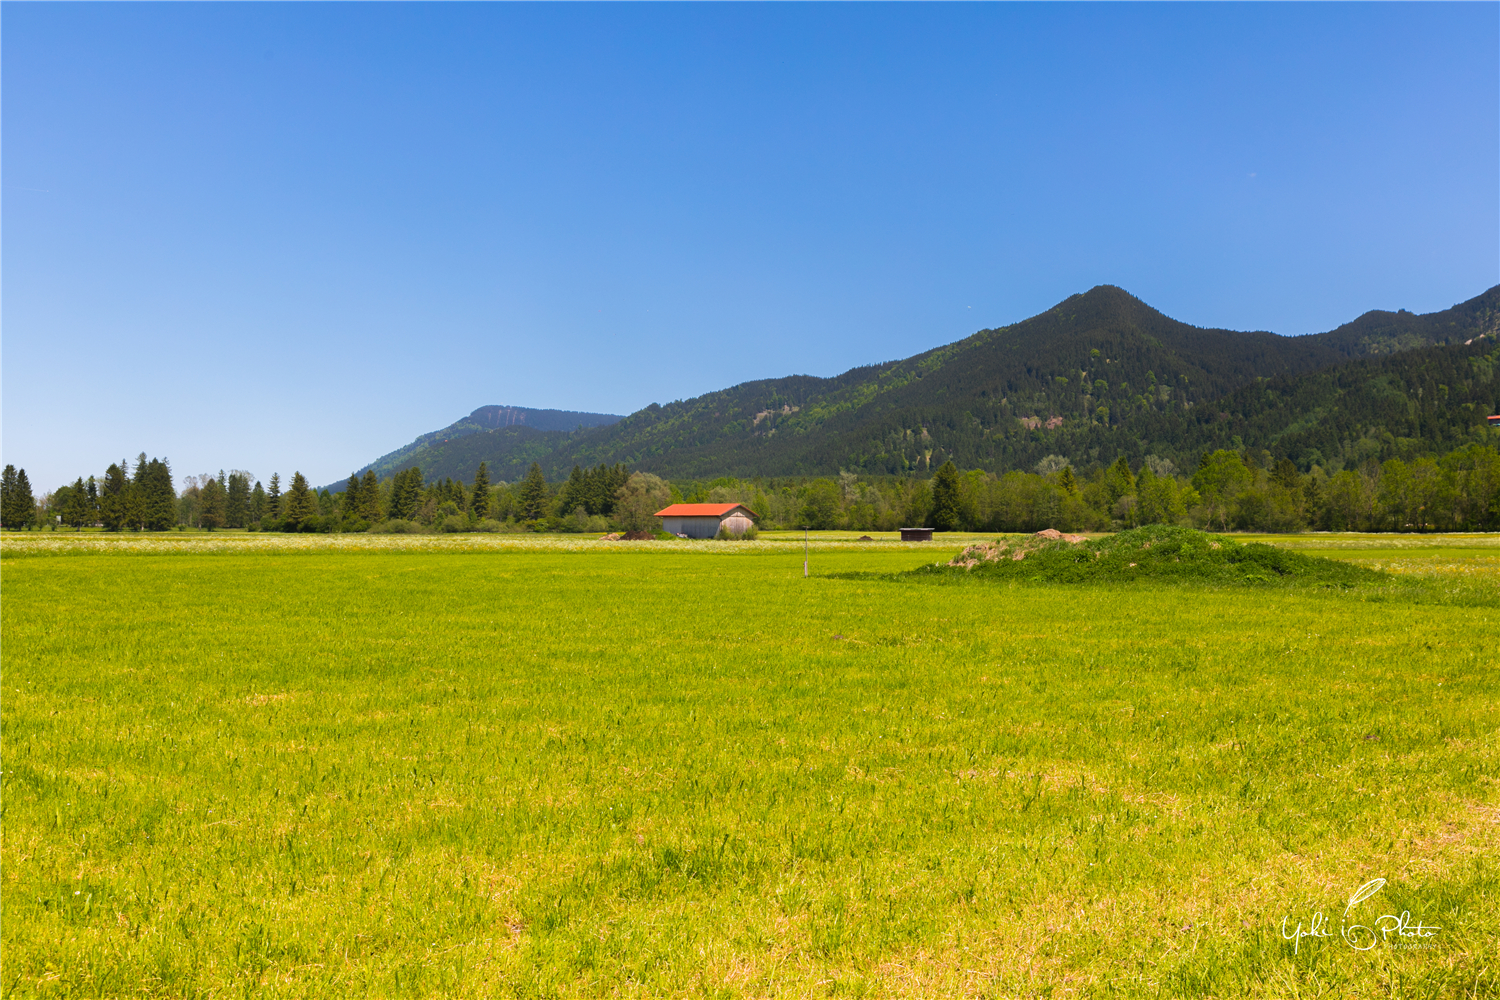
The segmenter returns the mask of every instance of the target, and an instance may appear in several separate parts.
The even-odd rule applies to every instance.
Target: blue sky
[[[3,5],[3,341],[3,455],[47,489],[142,451],[169,457],[177,476],[231,467],[328,481],[485,403],[624,412],[748,380],[800,372],[823,375],[912,353],[1029,316],[1097,283],[1117,284],[1187,323],[1298,334],[1326,330],[1371,308],[1441,310],[1500,282],[1500,5],[941,5],[9,4]]]

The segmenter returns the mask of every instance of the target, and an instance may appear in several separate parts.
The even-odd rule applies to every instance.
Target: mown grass
[[[96,547],[25,556],[7,540],[3,563],[3,990],[6,995],[329,996],[780,995],[1493,996],[1500,889],[1498,602],[1482,587],[1446,601],[1447,576],[1347,593],[1237,587],[1005,585],[946,587],[835,576],[856,571],[892,575],[957,548],[829,547],[803,581],[800,546],[442,550],[418,547],[109,550]],[[1335,926],[1352,889],[1376,876],[1389,880],[1367,915],[1404,911],[1442,930],[1424,948],[1353,951],[1335,939],[1284,941],[1281,921],[1322,909]]]

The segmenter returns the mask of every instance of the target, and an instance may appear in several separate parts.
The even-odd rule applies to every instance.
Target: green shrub
[[[371,534],[421,534],[425,530],[419,523],[405,519],[393,518],[376,525],[369,530]]]

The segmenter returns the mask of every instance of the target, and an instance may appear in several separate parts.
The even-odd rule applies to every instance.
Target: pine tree
[[[571,514],[579,506],[587,506],[588,496],[584,474],[579,465],[575,464],[567,481],[562,487],[559,494],[558,507],[565,516]]]
[[[249,502],[250,498],[249,483],[250,473],[236,471],[229,474],[226,498],[226,526],[233,528],[244,528],[249,520]]]
[[[0,476],[0,525],[6,528],[16,529],[31,526],[35,519],[35,502],[24,469],[18,472],[14,466],[7,464]]]
[[[423,483],[421,471],[417,466],[397,473],[393,477],[389,502],[389,516],[393,519],[403,519],[408,520],[414,517],[423,503],[422,490]]]
[[[36,512],[36,501],[26,472],[23,468],[18,470],[15,491],[16,495],[15,508],[18,512],[19,526],[30,526],[35,522]]]
[[[118,497],[114,502],[117,508],[119,529],[137,531],[142,529],[144,524],[143,506],[138,481],[139,477],[144,474],[144,454],[137,466],[137,477],[133,479],[129,475],[129,464],[127,460],[122,459],[118,466],[121,485]]]
[[[426,499],[424,492],[424,480],[420,468],[414,467],[407,470],[407,477],[404,489],[404,498],[405,508],[407,512],[405,516],[409,518],[415,517],[423,505]]]
[[[533,461],[525,479],[521,485],[518,500],[519,512],[522,520],[535,521],[542,519],[547,515],[549,492],[546,480],[538,462]]]
[[[13,528],[18,526],[19,518],[15,509],[17,478],[16,470],[13,464],[7,464],[0,474],[0,527]]]
[[[145,530],[158,531],[168,530],[177,523],[176,493],[172,483],[170,467],[165,459],[153,459],[145,464],[138,475],[136,484],[140,498],[141,521]]]
[[[489,477],[486,463],[481,462],[475,474],[470,509],[475,519],[483,519],[488,515],[490,503],[489,490]]]
[[[199,499],[198,518],[200,526],[210,531],[225,525],[226,491],[217,479],[209,478],[200,490]]]
[[[258,525],[265,515],[267,504],[267,496],[262,484],[257,480],[253,489],[250,494],[248,515],[250,524]]]
[[[295,529],[317,513],[317,500],[309,486],[305,477],[300,472],[295,472],[288,490],[284,499],[282,520],[289,529]]]
[[[934,476],[931,487],[932,505],[931,519],[933,527],[940,531],[952,531],[960,528],[962,516],[957,468],[950,460],[945,462]]]
[[[403,500],[406,478],[406,471],[402,470],[394,474],[391,480],[390,490],[387,499],[387,507],[386,516],[391,519],[402,519]]]
[[[1070,466],[1064,466],[1058,474],[1058,480],[1057,485],[1066,494],[1070,496],[1076,496],[1079,491],[1076,479]]]
[[[601,464],[600,484],[597,490],[595,499],[596,507],[590,513],[605,516],[612,516],[615,510],[616,500],[619,490],[629,480],[629,475],[623,463],[617,463],[614,467],[607,469]]]
[[[380,486],[373,469],[366,471],[361,484],[361,507],[359,513],[361,517],[372,523],[380,521],[382,517]]]
[[[468,496],[464,485],[461,480],[450,480],[445,477],[440,502],[446,501],[451,502],[461,511],[466,509],[468,504]]]
[[[349,478],[343,497],[343,509],[346,520],[359,517],[364,506],[363,484],[357,472],[353,472]]]
[[[264,517],[274,521],[279,519],[281,515],[282,496],[279,473],[272,473],[269,484],[269,490],[266,495]]]
[[[63,523],[76,529],[80,529],[94,520],[88,496],[87,488],[81,476],[68,488],[67,499],[58,503],[59,511],[63,518]]]

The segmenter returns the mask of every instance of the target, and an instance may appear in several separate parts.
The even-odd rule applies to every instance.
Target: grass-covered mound
[[[948,564],[926,567],[916,571],[916,575],[961,575],[1011,580],[1066,583],[1109,582],[1151,579],[1229,584],[1285,582],[1345,586],[1382,581],[1384,574],[1335,560],[1315,557],[1260,543],[1245,544],[1192,529],[1158,525],[1129,530],[1091,541],[1050,531],[1024,538],[972,545]]]

